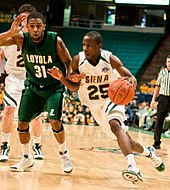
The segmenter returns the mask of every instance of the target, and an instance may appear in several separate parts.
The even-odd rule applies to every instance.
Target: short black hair
[[[39,12],[33,12],[28,16],[27,20],[27,24],[29,20],[33,18],[38,18],[42,20],[43,24],[45,24],[45,19],[43,15]]]
[[[86,32],[85,36],[88,36],[94,39],[97,43],[98,44],[102,43],[101,44],[103,43],[103,39],[100,33],[96,31],[91,31],[87,33]]]
[[[29,13],[35,12],[36,10],[34,6],[30,4],[25,4],[21,6],[18,11],[19,14],[22,13],[28,12]]]

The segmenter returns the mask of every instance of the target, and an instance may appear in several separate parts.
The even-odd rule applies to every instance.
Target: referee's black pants
[[[161,136],[163,128],[164,121],[165,119],[168,115],[169,112],[170,114],[170,96],[168,96],[160,95],[158,101],[157,116],[155,128],[154,137],[154,142],[155,140],[154,144],[159,145],[161,144]]]

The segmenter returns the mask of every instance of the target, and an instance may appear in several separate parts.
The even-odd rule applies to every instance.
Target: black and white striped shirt
[[[161,70],[158,76],[157,80],[156,85],[160,87],[159,95],[160,94],[161,94],[165,96],[170,96],[170,71],[166,68],[165,68]]]

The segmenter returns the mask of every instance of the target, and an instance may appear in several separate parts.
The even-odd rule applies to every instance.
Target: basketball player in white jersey
[[[21,54],[21,50],[15,45],[11,45],[13,46],[9,46],[1,47],[0,54],[0,63],[1,67],[3,67],[5,63],[5,71],[8,75],[5,80],[5,92],[4,94],[5,106],[3,114],[1,123],[2,125],[2,130],[1,134],[2,138],[2,142],[0,156],[0,162],[3,162],[8,161],[9,157],[10,147],[10,139],[12,128],[13,121],[17,114],[18,108],[20,102],[22,91],[23,88],[24,90],[24,83],[26,72],[24,67],[24,63],[23,58]],[[42,159],[45,157],[44,156],[41,149],[41,128],[42,122],[40,117],[35,119],[34,119],[31,124],[33,133],[33,142],[34,158],[37,159]],[[19,10],[19,14],[23,14],[27,16],[32,12],[36,10],[35,9],[32,5],[28,4],[26,4],[21,6]],[[27,32],[27,28],[25,27],[26,21],[25,23],[26,20],[22,23],[23,27],[23,32]]]
[[[141,145],[137,142],[133,140],[127,132],[128,128],[124,123],[126,119],[125,114],[125,105],[116,105],[110,101],[107,94],[108,88],[110,83],[118,77],[125,77],[125,80],[128,80],[132,82],[132,85],[136,86],[136,80],[129,70],[125,68],[120,60],[110,52],[102,49],[102,37],[99,33],[95,31],[91,31],[86,34],[83,39],[83,51],[74,57],[72,61],[72,74],[69,78],[69,80],[63,76],[60,70],[56,67],[49,69],[48,73],[55,78],[60,81],[65,85],[72,91],[77,91],[80,99],[82,103],[89,107],[93,116],[98,124],[102,127],[103,131],[111,137],[116,136],[118,144],[122,151],[124,155],[127,162],[128,168],[122,171],[122,176],[127,180],[136,183],[139,181],[143,181],[142,177],[138,168],[132,151],[138,152],[152,159],[155,168],[159,171],[163,171],[165,167],[160,157],[158,157],[153,147],[146,148]]]

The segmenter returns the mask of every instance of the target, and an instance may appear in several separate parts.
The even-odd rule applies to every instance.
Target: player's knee
[[[64,128],[62,123],[61,122],[60,127],[57,127],[57,129],[52,127],[53,133],[58,134],[62,132],[63,130],[64,132]]]
[[[49,119],[50,124],[52,127],[53,128],[57,127],[55,126],[60,126],[61,124],[62,123],[58,120],[53,120]]]
[[[11,106],[6,106],[4,111],[6,115],[13,115],[15,111],[15,108]]]
[[[17,132],[18,131],[20,133],[25,134],[23,133],[28,133],[29,131],[29,123],[27,122],[23,122],[19,121],[18,124]]]
[[[121,125],[119,121],[117,119],[113,119],[109,121],[109,124],[111,128],[111,130],[116,136],[118,134],[121,129]]]

